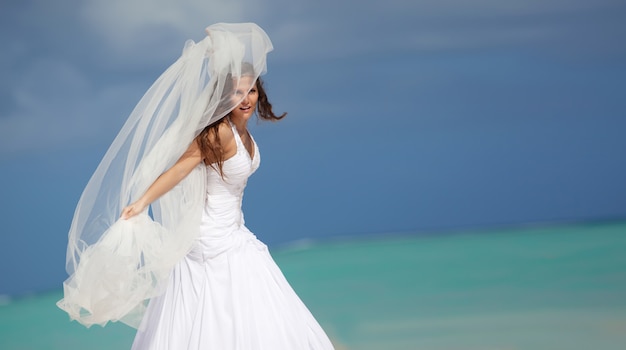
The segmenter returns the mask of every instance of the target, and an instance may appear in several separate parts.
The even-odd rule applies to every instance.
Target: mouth
[[[241,107],[239,108],[240,110],[245,112],[246,111],[247,111],[251,109],[251,107],[247,106],[249,107]]]

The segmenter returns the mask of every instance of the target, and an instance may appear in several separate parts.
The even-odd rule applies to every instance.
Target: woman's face
[[[254,78],[244,76],[239,79],[238,89],[237,87],[232,98],[238,101],[242,101],[231,111],[231,119],[242,120],[247,121],[254,113],[258,100],[258,90]],[[249,86],[253,87],[248,91]]]

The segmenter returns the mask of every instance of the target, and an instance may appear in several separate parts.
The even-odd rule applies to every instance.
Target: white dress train
[[[231,123],[237,146],[237,153],[223,163],[224,179],[211,167],[207,167],[207,192],[199,238],[190,253],[176,265],[164,294],[151,300],[133,343],[132,350],[280,350],[333,349],[333,345],[312,315],[293,290],[271,257],[266,246],[255,237],[245,226],[241,206],[244,189],[248,178],[260,165],[260,154],[255,141],[252,157],[246,150],[235,128]]]

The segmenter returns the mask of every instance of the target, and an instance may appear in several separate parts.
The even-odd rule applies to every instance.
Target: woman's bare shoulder
[[[222,147],[225,147],[234,141],[234,135],[231,127],[230,124],[226,118],[224,118],[224,119],[218,126],[218,131],[220,142]]]
[[[214,128],[207,133],[203,135],[209,143],[214,144],[218,138],[220,142],[220,146],[224,147],[227,144],[234,140],[234,136],[228,121],[225,119],[222,121],[218,122],[217,129],[216,133]]]
[[[205,142],[215,146],[214,150],[221,153],[223,159],[228,159],[236,153],[237,147],[233,132],[229,122],[225,117],[222,121],[221,121],[207,133],[203,133],[201,137],[203,137]],[[212,163],[216,161],[210,153],[205,155],[205,162]],[[199,138],[195,142],[201,143]],[[219,141],[219,145],[215,144]]]

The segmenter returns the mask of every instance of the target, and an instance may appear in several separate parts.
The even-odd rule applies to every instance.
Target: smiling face
[[[242,120],[246,122],[254,114],[258,100],[258,91],[254,77],[242,76],[239,81],[238,87],[235,91],[233,98],[237,101],[241,101],[230,113],[232,120]],[[252,86],[252,87],[248,92],[248,87]]]

